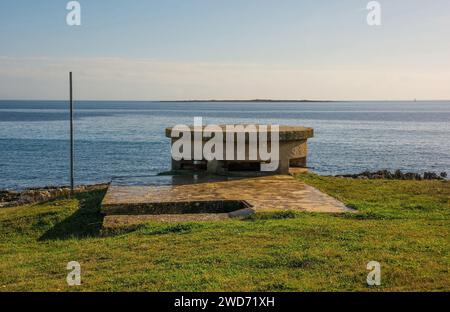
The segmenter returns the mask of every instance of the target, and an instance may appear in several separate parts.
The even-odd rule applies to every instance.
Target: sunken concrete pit
[[[154,215],[169,214],[211,214],[230,213],[252,207],[244,201],[236,200],[199,200],[197,201],[181,201],[153,202],[129,203],[107,204],[103,205],[103,211],[105,214],[120,215],[139,215],[150,214]],[[134,190],[128,189],[128,193]]]

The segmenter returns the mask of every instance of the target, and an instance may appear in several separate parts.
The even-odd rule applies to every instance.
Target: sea
[[[204,124],[236,124],[240,123],[298,125],[314,128],[315,136],[309,140],[308,165],[313,172],[324,175],[339,175],[386,169],[422,173],[426,171],[450,172],[450,101],[410,101],[292,102],[257,101],[247,102],[193,101],[179,102],[135,101],[76,101],[74,105],[75,171],[75,184],[85,184],[107,182],[116,177],[135,177],[152,175],[170,169],[170,141],[165,136],[165,127],[181,124],[192,124],[195,117],[202,117]],[[19,189],[52,185],[69,185],[69,101],[0,101],[0,189]]]

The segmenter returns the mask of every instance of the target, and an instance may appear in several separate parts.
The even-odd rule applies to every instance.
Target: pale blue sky
[[[82,8],[82,26],[70,27],[66,25],[66,0],[0,0],[0,98],[29,98],[58,99],[64,97],[65,71],[73,70],[80,88],[78,97],[89,99],[145,99],[218,98],[262,98],[365,99],[450,99],[450,0],[382,0],[382,27],[369,27],[366,22],[366,0],[162,0],[158,1],[140,0],[80,0]]]

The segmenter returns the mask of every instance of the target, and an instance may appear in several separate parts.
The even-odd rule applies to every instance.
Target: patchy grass
[[[348,206],[358,210],[367,218],[394,219],[419,219],[440,220],[449,220],[450,216],[450,181],[425,181],[383,180],[366,180],[343,178],[327,177],[311,174],[303,174],[296,177],[307,183],[331,195],[345,203]]]
[[[450,291],[450,204],[450,183],[437,181],[411,181],[357,180],[319,176],[308,174],[296,177],[330,194],[358,210],[359,214],[338,215],[303,213],[271,213],[255,215],[245,220],[201,223],[166,224],[148,224],[114,236],[101,236],[99,206],[104,193],[97,191],[81,194],[72,200],[63,199],[35,205],[0,210],[0,291],[133,291],[300,291],[408,291]],[[371,260],[380,261],[382,270],[382,286],[374,288],[366,285],[366,265]],[[66,283],[66,266],[69,261],[79,261],[82,268],[82,286],[68,287]]]

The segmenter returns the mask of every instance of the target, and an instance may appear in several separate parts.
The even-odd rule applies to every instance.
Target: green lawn
[[[150,224],[119,235],[102,236],[100,229],[102,218],[98,212],[103,190],[80,194],[73,200],[58,200],[41,204],[0,210],[0,291],[130,291],[134,290],[149,291],[362,291],[450,290],[450,183],[439,181],[409,181],[357,180],[319,176],[308,174],[298,178],[334,196],[360,212],[356,214],[340,215],[301,213],[260,214],[246,220],[203,223],[171,224]],[[380,262],[382,271],[381,287],[366,286],[366,264],[373,260]],[[68,287],[66,283],[66,266],[69,261],[79,261],[82,272],[82,286]]]

